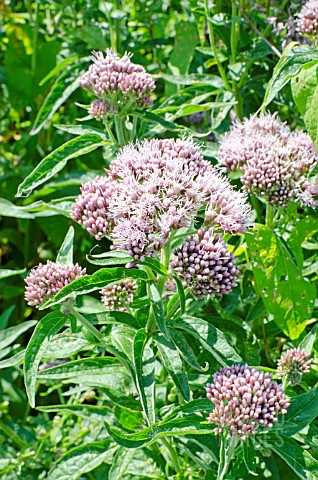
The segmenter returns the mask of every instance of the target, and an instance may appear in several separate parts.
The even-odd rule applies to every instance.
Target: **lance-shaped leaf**
[[[235,363],[243,363],[242,359],[230,344],[226,337],[222,332],[206,321],[200,318],[192,317],[186,315],[181,318],[168,323],[170,327],[172,327],[181,329],[189,333],[193,336],[198,339],[201,344],[208,352],[212,354],[219,363],[223,366],[229,366]]]
[[[32,407],[35,407],[35,392],[38,367],[41,359],[45,350],[45,347],[50,338],[60,330],[69,318],[61,312],[56,311],[48,314],[39,321],[30,340],[25,352],[24,371],[24,376],[26,389],[29,400]]]
[[[169,328],[168,330],[171,337],[179,351],[181,355],[188,364],[193,368],[202,372],[207,370],[208,366],[202,367],[197,360],[196,356],[185,336],[184,336],[182,332],[174,328]]]
[[[189,403],[190,397],[190,390],[187,375],[183,366],[183,364],[178,351],[173,341],[171,340],[167,340],[162,334],[156,333],[152,336],[155,340],[161,356],[165,367],[172,379],[176,387],[185,401]]]
[[[153,424],[155,421],[155,367],[155,360],[153,350],[147,343],[148,337],[144,328],[137,332],[134,339],[133,354],[133,358],[136,375],[136,384],[140,399],[148,424]]]
[[[154,282],[151,282],[151,283],[147,285],[148,289],[148,294],[151,302],[152,308],[153,313],[157,324],[160,330],[163,334],[163,335],[167,337],[169,335],[167,330],[166,325],[163,306],[162,300],[158,290]]]
[[[56,262],[65,265],[72,263],[73,263],[73,250],[74,232],[74,228],[71,226],[68,231],[64,240],[62,246],[61,246],[56,259]]]
[[[18,197],[27,196],[38,186],[42,184],[52,177],[57,173],[62,170],[69,160],[86,154],[105,144],[105,142],[101,140],[100,136],[93,134],[85,134],[75,138],[67,142],[52,152],[41,161],[36,167],[24,180],[19,186],[17,194]]]
[[[13,356],[7,359],[0,361],[0,369],[6,368],[19,365],[23,363],[25,354],[25,350],[19,352]]]
[[[37,323],[36,321],[32,320],[20,324],[16,326],[8,328],[0,332],[0,351],[2,350],[16,340],[19,336]]]
[[[92,275],[87,275],[79,278],[64,287],[57,293],[53,299],[45,303],[41,308],[42,309],[58,304],[75,295],[83,295],[96,290],[99,290],[110,284],[122,279],[127,278],[140,279],[147,280],[147,274],[141,270],[133,269],[128,269],[121,267],[115,268],[104,268],[99,270]]]
[[[103,357],[99,358],[87,358],[73,361],[42,371],[38,373],[38,379],[62,380],[66,379],[73,378],[85,375],[93,375],[96,373],[110,375],[119,364],[118,360],[112,357]]]
[[[44,412],[67,413],[70,413],[82,418],[88,419],[93,422],[98,422],[106,420],[112,421],[113,413],[110,407],[91,405],[73,404],[71,405],[66,404],[62,405],[43,406],[37,407],[37,410]]]

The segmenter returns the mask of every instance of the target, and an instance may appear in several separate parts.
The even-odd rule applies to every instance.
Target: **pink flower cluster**
[[[263,428],[268,429],[272,428],[274,423],[278,420],[277,415],[286,413],[290,403],[289,399],[285,395],[281,386],[272,380],[272,374],[266,372],[262,372],[257,368],[252,368],[245,365],[232,365],[234,366],[221,368],[220,371],[213,375],[213,384],[208,383],[206,389],[207,397],[214,403],[215,407],[207,420],[216,424],[215,432],[216,434],[225,432],[234,437],[237,436],[244,440],[250,435],[255,435]]]
[[[242,123],[236,122],[222,140],[218,154],[218,161],[226,171],[232,171],[241,170],[242,174],[241,180],[246,191],[253,193],[264,198],[271,204],[285,206],[291,201],[295,200],[302,204],[313,207],[317,206],[318,184],[317,176],[313,179],[309,177],[317,164],[318,154],[308,134],[300,130],[292,132],[286,124],[280,121],[278,117],[267,113],[258,117],[254,115]]]
[[[114,248],[126,250],[136,260],[143,260],[144,256],[152,256],[166,244],[171,231],[190,226],[197,213],[206,206],[205,222],[209,226],[215,226],[224,231],[234,233],[244,231],[250,223],[250,210],[244,195],[232,189],[227,179],[221,176],[209,162],[203,160],[198,146],[190,139],[147,140],[135,146],[131,145],[124,147],[111,165],[107,177],[99,177],[83,185],[81,189],[82,193],[77,199],[73,209],[73,219],[87,228],[98,240],[104,236],[108,236],[113,240]]]
[[[113,311],[113,310],[126,312],[127,306],[132,303],[134,295],[138,288],[136,281],[132,279],[126,279],[114,284],[110,285],[102,289],[100,292],[102,296],[101,299],[103,303],[107,309]]]
[[[192,294],[195,299],[204,298],[208,295],[213,296],[217,295],[220,296],[224,293],[229,293],[236,284],[235,281],[238,277],[238,267],[235,266],[236,260],[233,255],[227,249],[228,245],[223,241],[220,234],[215,234],[212,228],[208,229],[204,226],[195,235],[187,237],[182,246],[174,251],[174,257],[171,263],[171,268],[176,271],[189,287]]]
[[[151,105],[150,93],[155,89],[155,85],[151,77],[141,65],[137,65],[131,62],[131,55],[127,54],[121,57],[110,49],[106,49],[106,56],[101,52],[93,52],[92,60],[93,62],[80,81],[80,85],[84,88],[93,92],[99,99],[108,101],[106,104],[98,103],[93,103],[89,111],[90,115],[96,117],[97,113],[100,119],[102,115],[106,115],[111,112],[113,113],[127,107],[127,103],[135,104],[143,108]],[[110,109],[108,105],[111,105],[114,110]]]
[[[277,371],[281,378],[287,377],[290,383],[293,385],[300,383],[302,375],[310,371],[310,365],[313,360],[310,356],[310,353],[305,353],[304,349],[300,349],[300,347],[297,348],[289,349],[279,358],[278,363],[278,367]]]
[[[296,31],[302,35],[315,36],[318,32],[318,0],[308,0],[302,7],[299,13],[295,14],[296,20]]]
[[[38,307],[50,298],[54,296],[65,286],[74,280],[86,274],[86,269],[82,269],[78,264],[70,264],[64,265],[50,261],[48,261],[46,265],[39,264],[38,267],[32,269],[25,280],[26,284],[25,298],[29,305]]]

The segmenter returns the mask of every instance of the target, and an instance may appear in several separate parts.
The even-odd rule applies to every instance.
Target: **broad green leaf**
[[[81,376],[89,374],[93,375],[96,373],[110,375],[119,364],[118,360],[112,357],[103,357],[99,358],[87,358],[73,361],[42,371],[38,373],[38,379],[47,379],[62,380]]]
[[[16,270],[4,269],[0,269],[0,280],[10,277],[22,274],[27,270],[25,269]]]
[[[108,475],[108,480],[120,480],[125,478],[124,475],[126,474],[127,470],[131,463],[135,454],[135,450],[128,450],[124,447],[120,447],[117,451],[115,457]]]
[[[75,354],[80,351],[84,348],[90,345],[90,343],[88,339],[84,337],[82,333],[78,332],[76,333],[72,333],[68,330],[65,331],[54,336],[46,347],[43,353],[43,358],[48,359],[67,358]]]
[[[265,438],[265,442],[270,445],[271,450],[280,456],[294,471],[302,480],[314,480],[318,478],[318,461],[310,455],[308,451],[302,448],[292,439],[282,435],[277,435],[269,433]]]
[[[74,232],[74,228],[71,226],[68,231],[64,240],[62,246],[61,246],[56,259],[56,262],[65,265],[73,263],[73,250]]]
[[[96,255],[91,254],[87,255],[87,259],[91,264],[105,266],[126,264],[132,261],[133,259],[127,252],[123,251],[112,251]]]
[[[0,351],[2,350],[14,342],[19,336],[37,323],[36,321],[32,320],[31,321],[27,321],[22,323],[19,325],[4,329],[4,330],[0,331]]]
[[[92,405],[74,404],[64,404],[60,405],[42,406],[37,407],[38,411],[52,413],[50,412],[61,413],[70,413],[82,418],[86,418],[92,422],[98,422],[103,421],[108,419],[110,421],[113,415],[112,411],[110,407]]]
[[[168,332],[166,326],[163,305],[161,297],[156,286],[154,282],[150,282],[147,286],[148,295],[150,299],[154,316],[157,324],[160,330],[164,336],[168,336]]]
[[[133,113],[139,117],[143,120],[148,121],[152,123],[158,124],[166,129],[166,130],[171,131],[177,131],[182,130],[182,127],[177,125],[172,122],[171,122],[160,116],[148,111],[146,112],[140,112],[138,111]]]
[[[173,341],[165,339],[162,334],[156,333],[152,336],[156,340],[156,344],[158,348],[163,361],[164,366],[170,375],[176,387],[185,401],[188,402],[190,401],[190,390],[186,373],[184,369],[183,364],[178,351]]]
[[[192,317],[185,315],[183,317],[168,323],[170,327],[178,328],[189,333],[194,337],[197,338],[204,348],[215,357],[216,360],[223,366],[229,366],[235,363],[243,363],[242,359],[236,352],[230,344],[225,335],[219,330],[201,318]]]
[[[134,339],[133,357],[136,375],[136,384],[143,410],[149,425],[155,422],[155,360],[153,351],[151,347],[147,345],[148,337],[144,328],[137,332]]]
[[[196,356],[188,342],[185,336],[178,330],[174,328],[169,328],[168,331],[171,337],[179,351],[181,355],[188,364],[193,368],[200,371],[207,371],[208,365],[202,367],[198,362]]]
[[[211,435],[213,434],[213,426],[209,423],[201,423],[205,420],[197,415],[190,415],[184,418],[176,418],[168,422],[161,422],[150,426],[140,432],[132,434],[126,434],[118,429],[110,427],[105,421],[105,425],[108,431],[108,432],[117,443],[127,448],[138,448],[152,443],[160,437],[182,435],[180,436],[191,434],[202,435],[206,434]]]
[[[100,136],[102,140],[106,141],[107,137],[104,131],[97,128],[85,125],[55,125],[53,126],[59,130],[60,130],[70,134],[76,135],[91,134],[95,134]]]
[[[317,102],[318,88],[318,69],[317,64],[308,69],[300,71],[298,75],[292,79],[291,85],[292,87],[292,92],[294,100],[302,116],[308,131],[317,149],[318,147],[318,106]]]
[[[77,480],[81,475],[93,470],[104,462],[105,458],[108,454],[110,444],[110,440],[108,437],[107,439],[99,442],[84,444],[84,445],[70,450],[59,459],[48,473],[47,480]]]
[[[98,135],[90,134],[85,134],[69,141],[62,145],[45,157],[25,179],[18,187],[17,195],[18,197],[27,196],[38,186],[45,182],[61,170],[62,170],[69,160],[86,154],[105,144]]]
[[[274,73],[272,79],[269,84],[266,91],[264,101],[262,106],[265,107],[271,102],[279,91],[294,77],[300,73],[302,69],[308,69],[318,63],[318,50],[308,49],[308,50],[282,57],[274,69]]]
[[[25,350],[22,350],[13,356],[4,360],[0,361],[0,369],[6,368],[14,366],[17,366],[23,363],[25,354]]]
[[[5,329],[6,328],[11,316],[16,307],[16,305],[11,305],[11,306],[4,310],[0,316],[0,331]]]
[[[182,404],[176,407],[170,412],[166,414],[161,423],[169,422],[173,419],[181,416],[190,415],[197,413],[199,413],[206,417],[210,411],[214,408],[214,404],[210,400],[206,398],[196,399],[184,404]]]
[[[133,379],[135,376],[133,365],[133,346],[135,333],[135,329],[127,327],[127,325],[120,325],[113,325],[110,334],[105,338],[105,342],[107,349],[119,359],[127,368],[130,372]]]
[[[162,77],[165,80],[171,83],[179,85],[207,85],[221,90],[225,86],[222,80],[219,76],[206,74],[200,74],[178,75],[173,75],[163,74]]]
[[[114,268],[104,268],[99,270],[93,274],[80,277],[64,287],[57,293],[53,299],[45,303],[42,308],[46,308],[60,303],[75,295],[83,295],[103,288],[109,284],[125,278],[141,279],[146,280],[147,278],[147,274],[141,270],[133,269],[128,269],[121,267]]]
[[[34,135],[40,131],[52,118],[55,113],[59,108],[79,86],[79,80],[82,72],[81,69],[83,64],[87,62],[87,57],[77,61],[70,67],[65,69],[65,71],[57,78],[42,105],[38,113],[30,135]]]
[[[287,411],[287,413],[280,418],[280,421],[275,424],[274,429],[282,433],[283,435],[292,436],[313,422],[317,416],[318,408],[318,391],[316,388],[298,396],[292,397],[290,406]]]
[[[168,272],[167,270],[162,263],[155,259],[150,258],[146,256],[143,262],[139,262],[139,265],[144,265],[148,266],[153,270],[162,275],[168,276]]]
[[[251,256],[251,264],[258,291],[261,296],[267,312],[272,315],[275,322],[281,330],[293,340],[297,338],[305,328],[312,314],[316,292],[315,286],[306,280],[302,275],[301,269],[297,267],[283,244],[273,231],[262,225],[256,225],[254,236],[249,235],[245,237]]]
[[[305,246],[305,242],[311,237],[317,232],[318,228],[318,218],[311,216],[306,216],[298,221],[290,236],[288,240],[288,244],[296,258],[299,266],[301,269],[303,266],[303,256],[304,254],[302,248],[306,247]],[[315,250],[318,249],[318,243],[313,245]]]
[[[6,199],[2,198],[0,198],[0,216],[19,218],[33,219],[36,217],[31,213],[30,213],[23,208],[15,205],[13,203]]]
[[[253,442],[243,441],[242,443],[243,448],[243,452],[244,462],[248,471],[251,475],[258,476],[257,469],[257,461],[256,457],[257,453],[254,447],[254,446]]]
[[[117,323],[126,325],[135,329],[139,329],[145,326],[139,322],[136,318],[126,312],[113,311],[105,313],[100,313],[93,315],[88,315],[87,318],[94,324],[104,325],[105,324],[112,324]]]
[[[69,318],[60,311],[56,311],[48,314],[39,321],[27,346],[25,354],[24,369],[24,375],[26,390],[31,405],[34,409],[35,403],[35,392],[38,367],[49,339],[61,329]]]
[[[128,393],[123,390],[119,390],[118,388],[114,388],[107,386],[108,387],[102,386],[102,390],[109,398],[113,403],[113,404],[117,405],[121,408],[134,412],[141,412],[142,408],[141,404],[131,396],[126,394]]]
[[[317,323],[311,330],[302,340],[299,344],[298,346],[300,349],[304,349],[305,353],[310,354],[311,354],[315,340],[316,340],[318,325]]]

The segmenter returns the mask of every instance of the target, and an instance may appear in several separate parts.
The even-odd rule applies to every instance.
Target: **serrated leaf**
[[[168,337],[168,332],[166,326],[165,318],[162,300],[158,290],[154,282],[152,282],[147,284],[148,295],[150,299],[154,316],[157,324],[160,330],[164,336]]]
[[[155,360],[153,351],[151,347],[147,345],[148,337],[144,328],[137,332],[134,339],[133,354],[133,358],[136,375],[136,384],[143,410],[149,424],[153,424],[155,421],[155,407],[154,409],[155,401],[155,371],[154,366]]]
[[[180,393],[182,397],[186,402],[190,402],[190,390],[187,376],[185,371],[178,351],[175,345],[172,340],[168,340],[164,338],[162,334],[156,333],[152,337],[156,340],[156,344],[158,348],[163,361],[165,367],[172,379],[177,389]]]
[[[53,299],[45,303],[42,308],[46,308],[61,303],[74,294],[79,295],[83,295],[96,290],[99,290],[110,284],[122,279],[127,278],[140,279],[147,280],[147,274],[141,270],[133,269],[128,269],[121,267],[117,267],[115,268],[104,268],[99,270],[92,275],[86,275],[75,280],[61,289]]]
[[[292,439],[282,435],[268,434],[266,436],[266,444],[269,444],[272,451],[279,455],[294,471],[302,480],[313,480],[318,478],[318,461],[312,457],[308,451],[302,448]]]
[[[170,327],[178,328],[186,331],[199,340],[199,341],[206,350],[213,355],[218,362],[223,366],[229,366],[235,363],[243,363],[242,359],[232,347],[224,334],[219,330],[204,320],[196,317],[192,317],[184,315],[183,317],[168,323]]]
[[[0,361],[0,369],[6,368],[14,366],[17,366],[23,363],[25,354],[25,350],[22,350],[13,356],[7,359]]]
[[[205,420],[197,415],[190,415],[184,418],[176,418],[168,422],[162,422],[148,427],[140,432],[132,434],[125,434],[117,428],[112,428],[105,422],[106,427],[108,432],[117,443],[127,448],[138,448],[152,443],[160,437],[194,434],[198,435],[213,434],[213,427],[207,423],[201,423]]]
[[[76,480],[83,474],[92,471],[102,463],[107,455],[110,443],[110,439],[108,437],[107,439],[99,442],[85,444],[85,445],[72,449],[65,454],[59,459],[48,473],[47,480]]]
[[[46,345],[50,337],[57,333],[65,324],[68,318],[68,317],[61,312],[57,311],[48,314],[39,321],[27,346],[25,354],[24,369],[24,377],[26,390],[31,406],[35,407],[35,392],[38,367]]]
[[[56,262],[65,265],[73,263],[73,250],[74,232],[74,228],[71,226],[68,231],[57,255]]]
[[[8,328],[1,331],[0,332],[0,351],[11,344],[12,343],[23,333],[36,324],[37,322],[33,320],[29,321],[27,321],[17,326],[11,327]]]
[[[81,66],[88,61],[87,57],[77,61],[74,65],[68,68],[57,78],[42,105],[38,113],[30,135],[34,135],[40,131],[52,118],[55,113],[59,108],[79,86],[79,79],[81,75]]]
[[[62,145],[45,157],[25,179],[18,187],[17,197],[28,196],[37,187],[51,178],[57,173],[62,170],[69,160],[81,156],[90,152],[103,145],[104,143],[99,136],[92,134],[85,134],[69,141]]]

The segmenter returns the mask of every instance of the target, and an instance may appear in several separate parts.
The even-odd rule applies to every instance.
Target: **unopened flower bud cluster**
[[[300,383],[303,374],[310,372],[310,365],[313,360],[310,356],[310,353],[306,353],[305,350],[299,347],[297,348],[290,349],[283,353],[278,362],[278,367],[277,371],[281,378],[287,377],[289,382],[293,385]]]
[[[318,34],[318,0],[308,0],[302,7],[299,13],[295,14],[296,20],[296,31],[302,35],[307,36],[314,36]]]
[[[313,207],[317,206],[318,183],[317,176],[308,176],[313,172],[318,160],[318,153],[309,135],[300,130],[292,132],[286,124],[280,121],[276,115],[264,114],[259,117],[253,116],[242,123],[236,122],[222,140],[218,154],[218,160],[225,171],[235,171],[240,170],[242,173],[241,180],[244,186],[245,190],[263,198],[273,205],[285,206],[292,201],[298,201],[301,205]]]
[[[92,63],[80,81],[80,85],[84,88],[94,93],[99,98],[92,103],[88,113],[97,119],[101,119],[111,113],[117,113],[123,109],[127,109],[127,105],[137,105],[143,109],[152,105],[150,94],[155,89],[155,85],[151,77],[141,65],[137,65],[131,62],[130,55],[126,53],[122,58],[110,49],[107,49],[105,57],[102,52],[93,52]]]
[[[278,419],[278,414],[285,414],[290,404],[289,400],[285,395],[281,386],[272,380],[272,374],[260,371],[258,368],[252,368],[245,365],[232,365],[234,366],[221,368],[220,371],[213,375],[213,384],[208,383],[206,388],[207,396],[216,406],[207,420],[216,425],[215,432],[217,434],[225,432],[234,437],[239,437],[244,440],[250,435],[254,435],[264,429],[270,429]]]
[[[132,279],[126,279],[114,284],[110,285],[102,289],[100,292],[102,296],[101,299],[103,303],[107,309],[113,311],[113,310],[126,312],[128,305],[133,302],[134,296],[138,288],[136,281]]]
[[[38,307],[45,302],[51,297],[55,295],[65,286],[74,280],[86,274],[86,269],[81,268],[78,264],[70,264],[64,265],[50,261],[49,261],[44,265],[40,263],[37,267],[32,269],[25,281],[27,285],[25,292],[25,298],[29,305]]]

